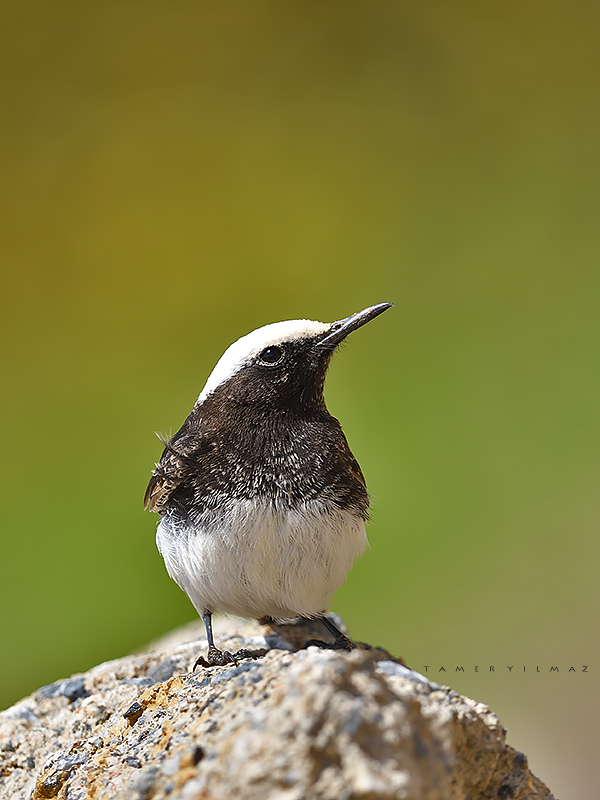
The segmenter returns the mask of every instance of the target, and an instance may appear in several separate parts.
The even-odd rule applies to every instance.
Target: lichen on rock
[[[381,650],[358,648],[351,652],[298,647],[315,635],[310,625],[277,626],[274,632],[255,623],[228,620],[218,624],[218,637],[227,649],[267,649],[265,656],[230,666],[189,671],[206,641],[197,641],[197,626],[157,643],[151,650],[99,665],[87,673],[44,687],[0,715],[0,797],[7,800],[92,800],[204,800],[229,797],[272,800],[400,798],[404,800],[449,800],[507,798],[514,800],[552,800],[551,792],[528,770],[526,757],[507,746],[501,723],[487,707],[417,674]]]

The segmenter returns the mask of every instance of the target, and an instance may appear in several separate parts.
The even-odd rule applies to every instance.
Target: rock
[[[402,798],[406,800],[448,800],[479,799],[552,800],[552,793],[528,770],[526,757],[505,744],[505,732],[495,715],[484,705],[461,696],[404,666],[384,651],[363,646],[349,652],[299,647],[308,639],[322,636],[318,623],[277,625],[275,630],[239,620],[219,620],[216,629],[218,645],[230,650],[267,650],[263,658],[241,660],[238,664],[189,672],[197,656],[206,650],[206,640],[197,641],[201,629],[195,624],[155,644],[150,651],[101,664],[84,674],[44,687],[0,714],[0,797],[12,800],[82,800],[95,798],[105,800],[205,800],[228,797],[269,800]]]

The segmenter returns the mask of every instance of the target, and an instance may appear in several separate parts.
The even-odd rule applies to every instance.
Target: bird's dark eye
[[[269,346],[261,352],[259,358],[262,363],[270,365],[274,365],[278,363],[282,360],[284,353],[282,348],[278,346]]]

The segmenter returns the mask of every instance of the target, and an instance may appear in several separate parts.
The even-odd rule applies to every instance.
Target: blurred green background
[[[153,433],[178,429],[222,350],[242,334],[269,322],[301,316],[330,321],[377,302],[393,300],[397,307],[351,338],[331,367],[326,396],[366,474],[374,503],[369,552],[356,566],[333,602],[356,638],[376,642],[405,657],[409,664],[492,706],[507,727],[509,743],[529,754],[531,767],[557,794],[579,799],[596,797],[598,688],[600,397],[599,53],[600,7],[584,0],[515,2],[274,2],[7,2],[0,9],[2,79],[0,219],[3,388],[0,414],[2,514],[0,703],[7,706],[36,687],[127,652],[195,616],[191,604],[168,578],[154,544],[155,516],[142,512],[143,489],[162,448]]]

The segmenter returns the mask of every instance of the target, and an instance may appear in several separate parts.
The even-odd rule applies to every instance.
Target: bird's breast
[[[291,514],[294,508],[301,508],[305,502],[323,502],[325,506],[334,505],[366,517],[369,503],[363,476],[337,421],[328,416],[325,421],[299,420],[291,422],[285,417],[276,417],[253,424],[248,420],[236,427],[221,427],[212,433],[212,446],[193,450],[186,454],[184,481],[172,496],[182,513],[186,511],[192,516],[210,508],[216,508],[224,497],[261,502],[277,509],[286,507]]]

